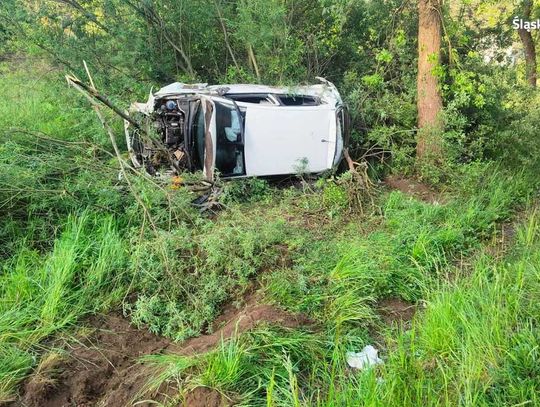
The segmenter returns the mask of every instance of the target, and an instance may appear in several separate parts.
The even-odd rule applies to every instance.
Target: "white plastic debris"
[[[362,369],[384,363],[378,356],[378,350],[371,345],[365,346],[361,352],[346,352],[346,358],[347,364],[351,367],[357,369]]]

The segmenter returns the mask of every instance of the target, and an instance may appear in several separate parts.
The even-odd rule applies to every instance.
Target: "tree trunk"
[[[521,28],[517,30],[520,38],[523,45],[525,56],[526,73],[527,81],[531,86],[535,88],[537,83],[537,73],[536,54],[535,45],[532,36],[531,32]],[[532,2],[533,1],[529,0],[524,1],[523,16],[523,20],[530,20],[531,13],[532,9]]]
[[[260,74],[259,69],[255,56],[252,45],[250,44],[248,44],[248,53],[249,59],[253,67],[257,77],[258,82],[260,82]]]
[[[417,150],[417,159],[434,158],[442,154],[442,140],[441,136],[442,122],[440,115],[442,108],[442,99],[438,87],[438,80],[433,71],[439,62],[441,43],[441,5],[440,0],[418,0],[419,21],[418,38],[418,61],[417,94],[418,123]]]

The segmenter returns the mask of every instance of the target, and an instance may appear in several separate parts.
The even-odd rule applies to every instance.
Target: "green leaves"
[[[389,63],[392,61],[393,57],[393,56],[388,50],[384,49],[380,51],[379,52],[375,57],[376,61],[384,63]]]
[[[362,77],[362,82],[368,87],[372,88],[376,88],[380,87],[383,83],[383,78],[380,73],[375,73],[370,75],[366,75]]]
[[[0,277],[0,363],[0,401],[4,401],[13,391],[15,386],[35,363],[34,353],[43,339],[75,323],[83,316],[96,311],[105,309],[108,304],[119,301],[117,290],[125,284],[124,275],[127,256],[123,240],[119,235],[115,221],[111,218],[85,212],[77,217],[69,217],[63,231],[56,236],[52,250],[41,255],[23,246],[4,264]]]

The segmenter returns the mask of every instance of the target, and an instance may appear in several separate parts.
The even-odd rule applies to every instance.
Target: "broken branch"
[[[65,75],[66,79],[68,83],[72,85],[80,91],[81,89],[85,91],[85,96],[90,97],[92,100],[95,99],[99,101],[103,104],[108,107],[125,120],[127,121],[139,130],[144,131],[139,124],[120,109],[113,104],[109,99],[99,93],[96,89],[89,86],[84,83],[73,75]]]

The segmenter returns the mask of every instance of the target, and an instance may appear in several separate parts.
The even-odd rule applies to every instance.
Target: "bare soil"
[[[87,407],[99,405],[110,406],[121,406],[129,404],[146,381],[141,366],[137,364],[137,359],[144,355],[163,351],[170,345],[169,341],[151,334],[147,331],[135,329],[119,313],[90,318],[88,325],[96,330],[69,349],[69,357],[53,367],[55,371],[59,372],[57,377],[45,380],[37,376],[31,376],[22,389],[20,400],[14,403],[13,406],[44,407],[61,407],[68,406]],[[151,404],[139,404],[146,407]]]
[[[304,315],[293,315],[274,306],[265,304],[258,304],[258,296],[255,294],[250,294],[246,300],[246,304],[242,308],[238,309],[232,304],[226,306],[221,316],[217,318],[212,327],[214,331],[212,334],[205,335],[190,339],[178,345],[172,345],[169,351],[185,355],[191,355],[206,352],[219,344],[222,338],[226,339],[250,330],[262,323],[273,324],[288,328],[293,328],[305,325],[310,325],[311,323]]]
[[[387,298],[379,301],[377,308],[379,314],[386,325],[401,324],[406,324],[410,322],[416,313],[417,306],[398,298]]]
[[[141,397],[140,392],[149,379],[149,371],[137,360],[144,355],[167,352],[191,355],[207,352],[219,344],[221,340],[252,329],[260,323],[277,324],[284,327],[297,327],[310,322],[302,315],[292,315],[271,305],[259,304],[257,294],[250,293],[241,307],[237,307],[232,304],[226,306],[223,313],[212,326],[213,333],[190,339],[180,344],[173,344],[168,340],[154,335],[145,330],[139,330],[131,326],[127,320],[117,313],[90,318],[87,323],[95,331],[68,349],[69,357],[58,361],[57,365],[48,368],[48,372],[56,372],[45,378],[43,374],[32,375],[23,385],[18,400],[10,404],[11,407],[72,407],[109,406],[116,407],[131,406]],[[186,394],[182,406],[197,407],[218,407],[230,405],[230,400],[215,390],[203,387],[197,387]],[[177,389],[165,386],[152,396],[153,400],[164,402],[169,396],[177,394]],[[155,403],[138,401],[136,406],[153,407]]]
[[[230,405],[230,401],[226,399],[226,397],[217,391],[206,387],[197,387],[191,391],[187,394],[181,407],[226,407]]]
[[[410,195],[422,201],[434,204],[439,203],[444,203],[444,200],[440,193],[434,190],[427,185],[410,178],[407,178],[399,176],[390,176],[385,179],[385,184],[391,188],[401,191],[405,194]]]

